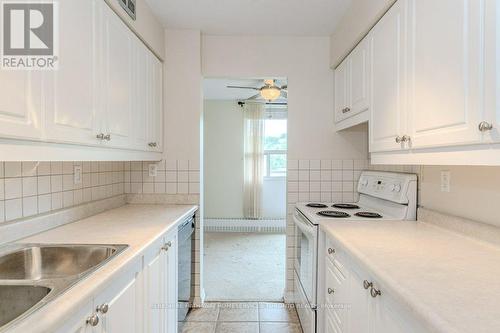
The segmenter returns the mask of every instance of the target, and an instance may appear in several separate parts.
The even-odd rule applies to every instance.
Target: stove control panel
[[[408,197],[414,195],[413,192],[416,192],[416,185],[417,179],[416,175],[412,174],[394,173],[384,172],[364,171],[361,175],[358,184],[358,192],[364,194],[402,204],[407,204],[412,198]]]

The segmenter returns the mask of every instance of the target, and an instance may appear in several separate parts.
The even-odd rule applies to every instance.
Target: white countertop
[[[383,290],[407,307],[420,322],[432,332],[500,332],[500,247],[467,237],[432,224],[421,222],[379,221],[358,222],[324,221],[320,227],[330,237],[342,246],[352,259],[376,279]]]
[[[129,204],[124,206],[104,212],[82,220],[59,227],[19,241],[17,243],[58,243],[99,244],[126,244],[130,246],[102,267],[85,278],[66,292],[34,313],[14,328],[11,332],[50,332],[66,319],[77,309],[85,304],[122,270],[139,258],[143,251],[160,236],[174,228],[198,209],[196,205],[143,205]]]

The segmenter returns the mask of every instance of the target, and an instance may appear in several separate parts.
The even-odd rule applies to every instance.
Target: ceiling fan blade
[[[225,86],[228,88],[241,89],[245,89],[260,90],[259,88],[252,87],[236,86]]]
[[[259,98],[260,97],[260,93],[258,94],[257,94],[248,98],[247,100],[255,100]]]
[[[281,93],[281,97],[285,98],[285,100],[288,96],[288,93],[284,90],[282,88]]]

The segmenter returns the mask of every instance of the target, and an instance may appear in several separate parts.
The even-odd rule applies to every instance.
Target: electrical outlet
[[[441,192],[450,192],[451,173],[450,171],[444,170],[446,171],[441,171]]]
[[[149,176],[152,177],[156,177],[157,175],[157,165],[155,164],[149,164],[148,166],[149,172]]]
[[[74,184],[81,184],[82,182],[82,166],[74,166]]]

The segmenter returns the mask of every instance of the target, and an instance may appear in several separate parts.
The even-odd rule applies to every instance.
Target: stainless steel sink
[[[23,248],[13,252],[0,256],[0,280],[34,280],[60,278],[64,278],[83,273],[97,266],[114,255],[117,252],[118,248],[114,246],[92,245],[70,245],[66,246],[54,245],[35,245]]]
[[[78,244],[12,244],[0,248],[0,332],[7,330],[24,318],[63,293],[87,276],[102,266],[125,249],[128,245]]]

